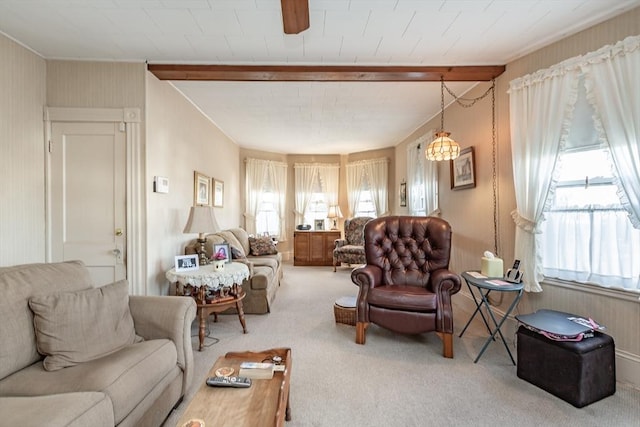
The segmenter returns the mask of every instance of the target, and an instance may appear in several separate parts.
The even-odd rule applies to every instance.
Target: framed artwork
[[[224,182],[213,178],[213,207],[223,207],[224,195]]]
[[[197,270],[199,269],[199,262],[197,253],[190,255],[175,256],[175,271],[178,272]]]
[[[195,171],[194,174],[194,205],[207,205],[207,206],[211,204],[211,178],[199,172]]]
[[[475,172],[474,151],[473,147],[468,147],[468,148],[461,150],[459,157],[451,161],[450,166],[451,189],[456,190],[471,188],[475,187]]]
[[[405,207],[407,206],[406,189],[406,182],[402,182],[400,185],[400,205],[401,207]]]
[[[322,219],[315,219],[314,222],[314,229],[318,231],[320,231],[324,230],[324,220]]]
[[[230,245],[226,243],[220,244],[213,244],[213,254],[212,258],[216,260],[223,260],[227,262],[231,262],[231,256]]]

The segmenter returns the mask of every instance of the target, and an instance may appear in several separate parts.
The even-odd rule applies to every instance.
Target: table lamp
[[[212,232],[216,232],[220,230],[219,226],[215,217],[213,207],[209,206],[191,206],[188,220],[183,231],[185,233],[198,233],[197,241],[200,245],[198,252],[200,265],[207,265],[209,262],[205,247],[206,240],[205,233]]]
[[[341,211],[339,205],[331,205],[329,208],[328,212],[327,217],[328,218],[333,220],[333,225],[331,229],[332,230],[337,230],[337,218],[342,218],[343,216]]]

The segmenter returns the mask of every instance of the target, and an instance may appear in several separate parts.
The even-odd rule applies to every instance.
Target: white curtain
[[[318,164],[312,164],[296,163],[294,165],[295,177],[295,218],[296,224],[302,224],[304,221],[304,215],[313,193],[313,187],[318,174]]]
[[[389,215],[388,204],[388,165],[389,161],[386,159],[378,159],[363,162],[365,173],[369,180],[371,196],[376,209],[376,217],[386,216]]]
[[[327,207],[338,204],[339,176],[339,165],[325,164],[318,164],[318,171],[326,205]]]
[[[585,80],[588,98],[596,111],[596,128],[603,139],[607,139],[616,171],[620,200],[635,228],[640,228],[640,187],[637,182],[640,175],[640,36],[626,38],[612,46],[607,46],[586,57],[584,61]]]
[[[346,181],[348,205],[349,211],[348,215],[350,218],[354,216],[358,206],[362,189],[362,185],[364,177],[364,169],[358,164],[346,164]]]
[[[276,195],[277,199],[276,209],[278,210],[278,214],[280,226],[279,231],[278,240],[284,241],[286,236],[286,212],[287,178],[288,165],[286,163],[278,162],[269,162],[270,167],[269,170],[273,190]]]
[[[578,72],[574,69],[553,69],[542,71],[511,81],[510,86],[510,108],[512,159],[517,210],[511,212],[516,224],[515,249],[515,257],[521,261],[525,291],[541,292],[540,282],[543,278],[541,254],[537,237],[544,211],[551,199],[554,180],[553,176],[562,141],[566,139],[569,130],[570,118],[576,97]]]
[[[245,196],[246,210],[244,214],[246,231],[250,234],[256,234],[256,217],[260,202],[261,194],[263,190],[264,184],[268,176],[268,162],[263,160],[247,158],[246,162],[245,185]]]
[[[407,168],[408,204],[410,215],[427,216],[439,215],[438,188],[438,166],[437,162],[427,161],[424,152],[429,143],[433,138],[432,132],[419,138],[415,141],[407,146]]]

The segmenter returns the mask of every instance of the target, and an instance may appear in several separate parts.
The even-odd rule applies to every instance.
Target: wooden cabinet
[[[294,266],[333,266],[333,258],[332,254],[335,240],[341,238],[341,232],[337,230],[335,231],[294,231]]]

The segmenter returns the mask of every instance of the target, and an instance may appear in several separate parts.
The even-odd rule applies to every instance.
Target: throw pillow
[[[112,284],[76,292],[63,292],[50,295],[32,297],[29,301],[29,305],[34,314],[34,323],[38,352],[46,356],[43,362],[45,370],[52,371],[96,359],[116,351],[128,345],[141,340],[135,333],[133,320],[129,308],[128,286],[125,279]]]
[[[230,248],[232,259],[246,259],[246,257],[244,253],[239,249],[236,247],[232,245],[231,244]]]
[[[270,237],[249,237],[250,251],[251,255],[257,256],[266,255],[276,254],[277,250],[274,243]]]

